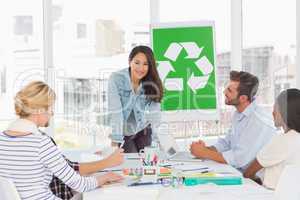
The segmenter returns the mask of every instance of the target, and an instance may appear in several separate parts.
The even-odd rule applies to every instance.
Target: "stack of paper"
[[[194,173],[199,172],[197,173],[202,172],[209,172],[210,170],[210,168],[206,166],[198,164],[182,164],[180,165],[176,165],[172,166],[172,169],[184,172],[184,173],[187,172],[192,172]]]

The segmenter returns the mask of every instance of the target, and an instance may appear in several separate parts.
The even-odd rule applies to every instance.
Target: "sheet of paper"
[[[193,171],[197,172],[208,171],[210,170],[209,167],[208,167],[204,165],[198,164],[185,163],[181,164],[177,164],[179,165],[173,164],[172,168],[177,170],[186,171]]]

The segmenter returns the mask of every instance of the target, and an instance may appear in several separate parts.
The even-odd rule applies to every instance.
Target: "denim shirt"
[[[157,140],[155,127],[157,125],[153,123],[159,123],[161,117],[160,110],[160,104],[150,100],[145,96],[142,84],[140,84],[138,88],[135,92],[132,86],[130,77],[129,68],[126,68],[119,71],[112,73],[109,79],[108,84],[108,103],[109,121],[109,125],[112,129],[112,132],[110,136],[113,142],[122,142],[124,136],[129,136],[134,135],[145,128],[150,124],[152,129],[152,139]],[[130,127],[129,129],[126,127]]]

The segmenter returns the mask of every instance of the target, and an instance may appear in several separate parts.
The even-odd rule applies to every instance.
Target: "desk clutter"
[[[122,171],[126,179],[126,186],[153,185],[158,185],[167,186],[178,187],[182,185],[188,186],[192,186],[202,184],[212,183],[218,185],[241,185],[243,180],[242,175],[229,172],[216,172],[207,166],[203,165],[202,163],[188,162],[174,162],[170,163],[164,160],[160,160],[156,149],[152,148],[147,148],[141,152],[139,160],[140,164],[138,167],[124,168]]]
[[[156,184],[160,184],[164,186],[171,186],[175,187],[180,185],[191,186],[202,184],[212,183],[218,185],[240,185],[243,183],[243,179],[241,176],[233,174],[225,174],[208,171],[203,172],[199,171],[193,171],[193,173],[188,172],[188,173],[169,168],[163,167],[159,167],[154,169],[147,167],[143,167],[141,168],[136,168],[124,169],[123,172],[124,176],[128,178],[127,185],[130,186],[147,185]]]

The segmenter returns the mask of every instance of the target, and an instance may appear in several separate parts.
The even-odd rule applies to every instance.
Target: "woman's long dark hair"
[[[149,99],[156,102],[161,102],[163,95],[163,89],[162,82],[160,78],[156,67],[156,63],[153,52],[149,47],[141,45],[142,46],[137,46],[133,48],[129,56],[129,62],[131,62],[134,57],[139,53],[143,53],[146,56],[148,64],[148,72],[145,77],[141,80],[145,94],[147,97]]]
[[[291,129],[292,129],[298,132],[300,132],[300,90],[294,88],[292,89],[288,89],[280,93],[276,100],[276,103],[278,107],[280,115],[282,116],[284,122],[290,130]]]

